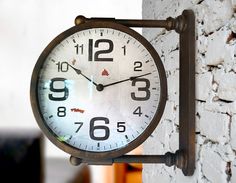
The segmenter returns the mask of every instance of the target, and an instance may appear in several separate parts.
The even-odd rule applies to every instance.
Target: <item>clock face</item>
[[[93,158],[98,157],[113,157],[121,155],[129,151],[137,146],[147,138],[155,128],[159,121],[164,108],[166,97],[166,80],[163,67],[160,58],[148,42],[141,35],[126,27],[112,23],[105,24],[97,22],[92,23],[86,23],[70,29],[60,35],[51,42],[41,55],[35,67],[31,83],[31,99],[34,113],[39,125],[52,142],[65,151],[76,156]]]

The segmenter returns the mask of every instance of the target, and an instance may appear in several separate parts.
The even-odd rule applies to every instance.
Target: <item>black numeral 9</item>
[[[50,87],[50,91],[55,93],[50,93],[48,96],[50,100],[57,101],[63,101],[67,99],[69,95],[69,91],[67,87],[66,86],[66,82],[65,84],[66,79],[64,78],[53,78],[52,80],[51,78]],[[65,86],[58,88],[60,87],[56,87],[56,84],[60,85],[62,84]]]

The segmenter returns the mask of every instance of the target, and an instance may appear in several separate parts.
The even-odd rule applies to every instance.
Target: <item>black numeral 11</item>
[[[81,45],[78,44],[74,46],[76,49],[76,53],[78,56],[79,52],[79,48],[81,50],[81,54],[83,54],[83,44]]]

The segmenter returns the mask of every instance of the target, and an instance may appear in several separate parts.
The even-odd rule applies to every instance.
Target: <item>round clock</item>
[[[31,80],[31,103],[34,114],[39,126],[46,135],[56,146],[75,157],[93,160],[114,158],[123,155],[138,146],[149,137],[158,124],[164,110],[167,96],[167,89],[165,71],[159,56],[155,50],[146,39],[132,29],[117,23],[95,20],[97,21],[89,21],[71,28],[62,33],[53,40],[45,49],[40,56],[35,66]]]

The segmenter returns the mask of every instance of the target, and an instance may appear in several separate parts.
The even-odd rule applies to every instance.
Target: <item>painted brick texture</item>
[[[196,147],[196,169],[195,174],[191,177],[185,177],[180,170],[174,167],[168,167],[164,165],[156,164],[144,165],[143,174],[143,183],[167,183],[171,182],[180,183],[236,183],[236,0],[143,0],[143,19],[165,19],[170,16],[175,17],[181,14],[184,9],[190,9],[194,10],[196,17],[196,75]],[[145,154],[163,154],[168,151],[175,152],[178,148],[178,128],[179,120],[178,115],[179,103],[178,99],[179,95],[178,89],[179,61],[179,43],[178,34],[173,31],[168,32],[163,29],[144,29],[143,34],[152,44],[159,54],[165,66],[168,84],[168,99],[165,111],[161,121],[154,133],[144,144],[144,148]]]

